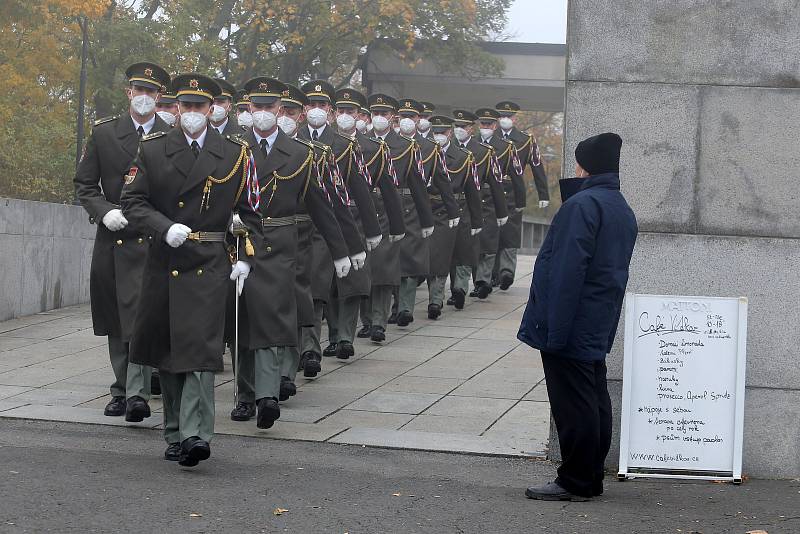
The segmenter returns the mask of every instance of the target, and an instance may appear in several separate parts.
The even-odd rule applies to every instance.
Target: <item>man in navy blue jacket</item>
[[[563,462],[555,481],[526,491],[527,496],[534,499],[583,501],[603,493],[604,460],[610,448],[612,419],[610,397],[607,389],[605,357],[612,347],[620,315],[629,272],[629,266],[638,230],[635,215],[620,192],[619,163],[622,139],[615,133],[604,133],[581,142],[576,149],[576,173],[580,183],[577,191],[565,201],[555,217],[536,260],[530,296],[518,335],[520,340],[541,351],[549,399],[558,434]]]

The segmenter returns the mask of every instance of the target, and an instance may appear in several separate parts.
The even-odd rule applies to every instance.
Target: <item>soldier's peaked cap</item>
[[[423,105],[419,102],[413,99],[408,98],[400,99],[398,113],[406,113],[421,114],[423,111]]]
[[[287,89],[287,85],[277,79],[266,77],[256,77],[245,83],[245,90],[248,94],[252,103],[257,104],[272,104],[283,97],[283,92]]]
[[[146,62],[139,62],[131,65],[126,69],[125,74],[130,84],[140,85],[148,88],[163,91],[170,83],[170,77],[166,70],[154,63]]]
[[[214,81],[220,86],[221,92],[220,97],[224,97],[233,100],[236,93],[235,87],[227,81],[223,79],[219,78],[214,78]]]
[[[452,128],[454,122],[453,118],[441,115],[437,115],[430,117],[431,126],[436,130],[444,130]]]
[[[436,109],[435,105],[429,102],[422,101],[418,102],[422,105],[423,109],[422,113],[425,114],[432,114],[434,113]]]
[[[510,101],[501,101],[495,105],[495,110],[502,116],[512,115],[518,112],[521,108],[517,103]]]
[[[176,92],[177,100],[183,102],[202,102],[211,101],[222,92],[219,86],[211,77],[196,73],[187,73],[176,76],[173,80],[173,88]]]
[[[338,106],[345,106],[349,105],[358,109],[367,107],[367,98],[360,92],[351,88],[342,88],[335,92],[335,104]]]
[[[175,88],[174,90],[172,81],[170,81],[164,89],[159,98],[159,104],[173,104],[177,103],[177,98]]]
[[[457,109],[453,111],[454,124],[458,126],[462,126],[471,124],[477,119],[476,115],[469,111]]]
[[[308,104],[309,102],[308,98],[302,90],[296,86],[291,84],[286,84],[286,88],[283,92],[281,97],[282,105],[287,106],[302,107]]]
[[[377,93],[368,96],[368,106],[371,111],[380,111],[382,110],[397,111],[399,106],[397,100],[390,96],[381,93]]]
[[[236,93],[236,106],[248,106],[250,101],[247,92],[243,89],[239,89]]]
[[[335,89],[329,82],[322,80],[313,80],[302,85],[301,88],[310,101],[317,101],[333,103],[335,96]]]
[[[475,111],[475,115],[477,115],[478,120],[483,121],[496,121],[499,116],[498,112],[494,109],[490,108],[481,108]]]

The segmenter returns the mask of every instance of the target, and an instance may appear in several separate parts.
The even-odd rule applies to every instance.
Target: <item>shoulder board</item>
[[[514,142],[510,139],[505,138],[501,138],[504,142],[510,145],[514,144]]]
[[[471,155],[473,153],[467,149],[462,147],[456,146],[457,149],[467,155]]]
[[[385,142],[381,139],[371,137],[367,136],[363,136],[362,138],[359,138],[359,142],[362,139],[370,141],[379,145],[385,144],[383,143]]]
[[[119,116],[109,116],[111,117],[107,117],[96,120],[93,125],[96,126],[115,120],[119,118]]]
[[[244,147],[249,147],[249,145],[246,140],[245,140],[238,135],[239,134],[235,134],[233,135],[226,135],[225,137],[227,140]]]
[[[494,147],[492,145],[481,142],[479,142],[480,145],[484,147],[493,151],[494,149]]]
[[[309,148],[315,148],[313,141],[310,141],[296,137],[292,139],[294,140]]]
[[[356,142],[354,138],[351,138],[338,132],[336,132],[336,135],[342,138],[352,144],[352,143]]]
[[[160,131],[156,132],[154,132],[143,136],[141,140],[142,141],[149,141],[149,140],[158,138],[166,135],[166,132]]]

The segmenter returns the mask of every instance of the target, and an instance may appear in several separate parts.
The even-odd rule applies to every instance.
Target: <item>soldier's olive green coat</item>
[[[499,236],[499,229],[496,219],[508,216],[507,204],[503,190],[500,176],[495,176],[492,166],[492,156],[494,149],[489,145],[483,144],[472,136],[466,148],[473,153],[478,167],[478,173],[481,178],[482,199],[484,226],[478,237],[478,252],[484,254],[495,254],[498,248]]]
[[[121,231],[111,232],[101,221],[110,210],[120,208],[120,197],[126,176],[137,153],[139,137],[129,113],[118,117],[104,119],[97,122],[88,140],[74,179],[76,196],[97,227],[90,272],[90,293],[93,327],[95,335],[107,335],[129,341],[132,333],[150,239],[146,230],[129,220],[129,225]],[[170,131],[170,127],[157,115],[150,133]]]

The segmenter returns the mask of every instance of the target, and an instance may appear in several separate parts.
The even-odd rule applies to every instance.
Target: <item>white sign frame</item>
[[[633,478],[689,479],[700,480],[729,481],[739,485],[742,481],[742,459],[746,358],[748,301],[747,297],[714,297],[642,294],[626,292],[622,406],[620,436],[618,480],[622,481]],[[672,472],[657,473],[649,472],[637,472],[637,467],[629,463],[629,452],[632,379],[633,381],[633,354],[635,334],[635,303],[638,296],[676,300],[736,300],[738,304],[738,322],[737,339],[734,429],[732,472],[709,474],[702,471],[676,469]]]

